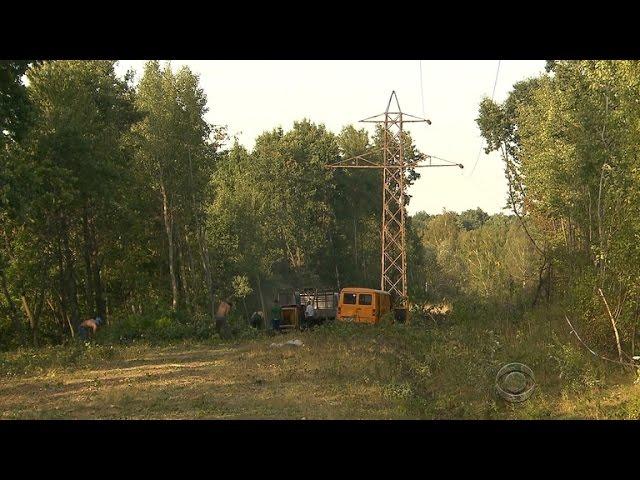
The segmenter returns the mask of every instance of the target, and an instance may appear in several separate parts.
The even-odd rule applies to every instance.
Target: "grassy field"
[[[528,322],[498,330],[456,320],[437,325],[430,323],[375,327],[334,323],[310,331],[227,342],[218,340],[154,345],[143,343],[124,345],[71,345],[0,353],[0,419],[93,419],[193,419],[208,418],[231,419],[395,419],[638,418],[640,414],[640,385],[634,385],[634,374],[600,363],[564,339],[559,339],[542,325],[536,330]],[[510,404],[495,394],[495,374],[504,363],[520,361],[532,367],[538,384],[532,397],[522,404]],[[304,346],[271,346],[292,339],[302,340]]]

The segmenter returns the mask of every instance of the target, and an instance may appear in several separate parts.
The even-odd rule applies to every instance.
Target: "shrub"
[[[163,340],[178,340],[190,337],[196,338],[197,329],[195,325],[186,323],[183,319],[183,315],[179,313],[154,312],[143,315],[130,315],[112,321],[110,325],[98,331],[96,341],[106,343],[126,343],[138,340],[156,341]]]
[[[566,389],[572,392],[576,393],[588,388],[592,388],[597,386],[603,382],[602,373],[601,368],[595,365],[592,360],[585,351],[574,345],[560,342],[555,334],[554,334],[549,356],[554,363],[558,377],[566,385]]]
[[[388,326],[394,324],[394,313],[392,312],[387,312],[380,317],[379,326]]]

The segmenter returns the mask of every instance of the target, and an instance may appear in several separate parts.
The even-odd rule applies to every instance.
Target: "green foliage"
[[[218,149],[225,136],[224,129],[215,128],[203,118],[208,111],[206,96],[198,84],[198,77],[185,67],[174,73],[169,64],[162,68],[156,60],[147,63],[136,94],[136,106],[145,117],[132,128],[132,140],[136,162],[134,170],[144,189],[145,198],[148,202],[144,212],[161,221],[151,225],[150,231],[155,235],[151,247],[158,254],[155,260],[169,278],[172,310],[183,309],[189,311],[212,309],[210,305],[215,295],[212,274],[214,260],[205,239],[206,233],[205,209],[210,198],[209,181],[219,154]]]
[[[458,215],[458,224],[462,229],[467,230],[473,230],[479,228],[489,219],[489,215],[485,212],[479,208],[473,210],[467,210]]]
[[[571,344],[561,342],[556,338],[554,343],[551,345],[549,357],[555,364],[554,366],[557,373],[558,379],[562,381],[563,391],[571,393],[580,393],[588,389],[596,388],[604,383],[604,370],[603,366],[594,363],[585,357],[585,350]]]
[[[27,127],[30,111],[30,104],[28,99],[26,86],[23,81],[23,77],[27,71],[29,67],[36,63],[32,60],[0,60],[0,147],[3,147],[6,142],[13,140],[19,140]]]
[[[605,349],[612,347],[610,321],[598,293],[599,288],[614,306],[626,348],[630,351],[639,318],[638,295],[640,285],[638,244],[639,209],[629,208],[636,204],[640,191],[637,150],[640,139],[637,99],[640,94],[640,63],[636,61],[555,61],[548,64],[547,73],[538,78],[516,84],[508,99],[501,106],[485,98],[481,104],[478,124],[490,150],[501,151],[509,184],[509,204],[522,218],[543,260],[543,268],[547,273],[547,285],[551,284],[551,269],[556,278],[557,297],[576,313],[587,336]],[[609,340],[604,340],[607,328]]]
[[[232,278],[232,287],[234,292],[234,296],[238,298],[244,299],[253,292],[248,277],[244,275],[237,275]]]
[[[57,343],[69,338],[83,319],[96,316],[114,318],[99,334],[114,338],[181,338],[191,335],[209,336],[205,320],[211,322],[217,301],[230,295],[242,300],[243,311],[266,309],[278,288],[315,286],[333,288],[349,284],[377,287],[379,283],[381,182],[379,172],[344,172],[324,168],[330,162],[367,152],[379,157],[384,135],[379,127],[371,138],[366,132],[347,125],[338,135],[306,119],[295,123],[289,132],[279,128],[261,134],[251,152],[235,143],[226,148],[226,130],[207,123],[207,99],[196,75],[184,68],[174,71],[170,64],[148,61],[138,85],[132,85],[133,71],[118,79],[112,61],[48,61],[30,66],[28,61],[3,63],[0,92],[16,101],[2,104],[15,113],[15,129],[8,129],[12,140],[0,157],[0,223],[3,239],[0,255],[0,325],[3,345]],[[411,293],[420,296],[430,259],[414,229],[410,228]],[[417,159],[420,154],[407,133],[402,139],[407,159]],[[246,320],[236,308],[238,334],[242,334]],[[405,180],[410,185],[419,175],[411,170]],[[25,71],[30,79],[27,87],[20,79]]]
[[[394,324],[394,313],[392,312],[388,312],[384,314],[380,317],[380,319],[379,324],[383,327],[387,327]]]
[[[138,341],[154,342],[175,341],[189,338],[205,340],[219,338],[213,323],[206,316],[190,320],[179,314],[168,312],[164,314],[157,312],[150,312],[141,316],[137,315],[130,315],[115,322],[107,328],[99,332],[95,340],[100,343],[128,343]]]
[[[98,313],[105,316],[104,285],[101,254],[112,253],[109,230],[102,227],[102,223],[117,227],[119,204],[125,183],[128,155],[122,143],[136,117],[129,80],[116,78],[112,61],[60,61],[42,63],[27,71],[30,82],[27,92],[33,116],[18,142],[9,145],[3,158],[11,173],[5,193],[7,202],[0,215],[0,227],[4,240],[0,249],[0,267],[4,305],[15,335],[19,338],[27,320],[32,331],[33,342],[36,343],[41,318],[47,317],[59,326],[58,330],[68,329],[69,322],[76,328],[80,321],[82,308],[92,316]],[[97,246],[102,244],[108,246],[100,252]]]
[[[479,209],[459,213],[449,212],[431,216],[422,222],[419,233],[423,249],[416,248],[414,254],[420,261],[412,260],[411,285],[415,290],[411,297],[418,302],[436,302],[446,298],[465,296],[476,298],[479,303],[490,302],[518,307],[535,287],[537,273],[532,265],[536,261],[535,253],[517,219],[512,216],[496,215],[490,216]],[[409,239],[414,236],[413,227]]]

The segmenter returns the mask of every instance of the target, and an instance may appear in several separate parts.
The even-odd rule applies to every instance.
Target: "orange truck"
[[[376,324],[384,314],[391,312],[391,298],[389,293],[384,291],[366,288],[352,287],[341,289],[338,303],[337,318],[340,321],[351,321],[361,323]]]

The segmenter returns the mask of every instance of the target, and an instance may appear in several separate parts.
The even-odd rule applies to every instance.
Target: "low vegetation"
[[[113,344],[105,335],[92,344],[72,344],[14,350],[0,355],[0,418],[230,418],[365,419],[415,418],[424,419],[606,418],[637,418],[640,414],[639,387],[633,384],[634,373],[597,360],[566,336],[550,333],[550,322],[562,331],[557,312],[540,309],[521,319],[487,317],[480,311],[472,317],[457,312],[438,319],[437,325],[430,319],[415,319],[411,324],[370,326],[332,322],[309,331],[273,336],[257,331],[225,342],[215,336],[201,340],[152,341],[142,338]],[[495,393],[495,377],[502,364],[520,361],[533,368],[537,385],[532,398],[520,404],[508,403]],[[272,346],[283,339],[301,339],[303,346]]]

